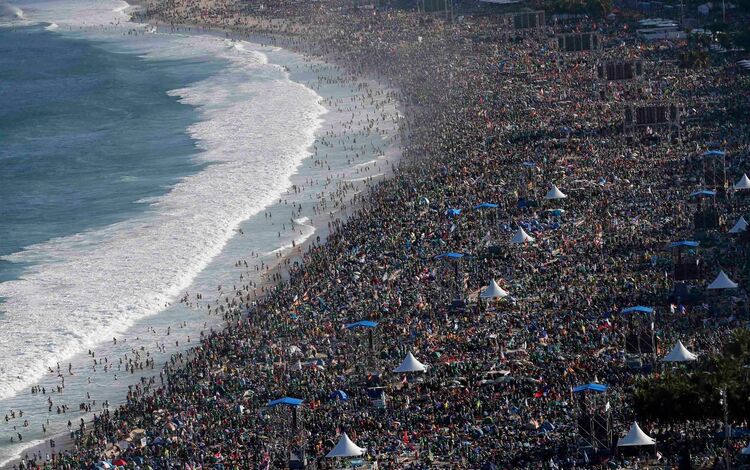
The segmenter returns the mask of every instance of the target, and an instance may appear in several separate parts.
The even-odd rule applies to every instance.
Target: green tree
[[[662,377],[644,379],[637,384],[633,399],[633,405],[639,416],[649,419],[654,419],[664,423],[675,423],[690,420],[723,419],[723,411],[719,401],[719,390],[726,388],[728,396],[729,419],[736,423],[744,422],[750,415],[750,368],[750,331],[741,330],[734,333],[719,356],[702,359],[698,366],[687,369],[669,372]]]

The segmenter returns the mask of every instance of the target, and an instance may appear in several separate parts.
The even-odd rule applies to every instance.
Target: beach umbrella
[[[378,322],[367,320],[363,320],[348,324],[346,326],[347,329],[352,329],[360,327],[365,328],[373,328],[377,327],[378,323]]]
[[[118,466],[127,466],[127,462],[121,458],[118,459],[113,461],[113,465]]]
[[[487,208],[496,208],[500,207],[496,204],[492,203],[482,203],[475,206],[474,207],[475,210]]]
[[[398,373],[417,372],[422,372],[426,371],[426,366],[417,360],[411,352],[408,352],[407,356],[399,366],[392,371]]]
[[[367,449],[362,448],[353,443],[349,438],[346,433],[342,433],[338,443],[336,445],[325,457],[328,458],[340,458],[361,456]]]
[[[480,295],[481,298],[486,299],[499,299],[508,296],[508,292],[503,289],[498,285],[494,279],[492,279],[487,287]]]
[[[453,208],[451,208],[446,211],[446,215],[453,217],[457,216],[461,214],[461,209]]]
[[[330,394],[329,398],[333,399],[337,399],[343,401],[347,401],[349,400],[348,396],[344,391],[340,390],[336,390]]]
[[[709,284],[707,288],[712,290],[725,289],[733,289],[739,287],[736,283],[730,280],[723,270],[722,270],[712,283]]]
[[[748,224],[746,220],[745,221],[744,216],[741,216],[731,229],[727,232],[730,233],[735,234],[743,232],[747,229]]]
[[[281,405],[285,406],[296,407],[302,404],[304,400],[296,398],[288,397],[285,397],[275,400],[269,402],[267,406],[271,408]]]
[[[629,431],[625,436],[619,439],[618,440],[617,447],[630,446],[636,446],[655,445],[656,441],[643,432],[636,422],[634,422]]]
[[[520,244],[528,242],[532,242],[536,239],[527,234],[523,228],[519,226],[518,230],[515,233],[510,243],[516,244]]]
[[[591,383],[580,385],[572,389],[572,393],[579,393],[593,391],[591,392],[601,393],[607,391],[608,385],[598,383],[594,382],[595,383]]]
[[[435,256],[434,259],[438,260],[447,258],[447,259],[451,260],[455,260],[463,258],[465,255],[461,253],[450,252],[448,253],[443,253]]]
[[[750,189],[750,177],[749,179],[746,173],[745,173],[740,180],[737,181],[734,185],[734,189],[739,190]]]
[[[664,362],[687,362],[696,360],[697,356],[686,349],[682,342],[679,339],[671,351],[661,360]]]
[[[419,198],[419,204],[422,205],[429,205],[430,203],[429,199],[426,197],[423,196]]]
[[[552,200],[561,199],[567,198],[567,195],[560,191],[556,185],[552,184],[551,183],[551,188],[544,197],[544,199],[548,200]]]
[[[708,197],[712,197],[716,196],[716,192],[711,190],[699,190],[691,193],[690,192],[690,197],[696,198]]]
[[[653,308],[651,307],[642,306],[638,305],[640,306],[634,306],[626,308],[624,308],[621,312],[622,314],[639,313],[644,313],[649,314],[653,313]]]

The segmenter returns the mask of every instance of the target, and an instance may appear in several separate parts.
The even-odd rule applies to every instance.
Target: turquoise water
[[[204,165],[193,158],[199,151],[185,129],[199,119],[193,107],[182,103],[166,92],[206,78],[217,70],[221,64],[204,61],[168,61],[146,60],[134,54],[114,54],[89,41],[62,36],[37,25],[17,28],[0,28],[0,210],[0,256],[14,253],[29,245],[118,222],[148,209],[147,205],[137,201],[162,195],[182,177],[200,171]],[[0,259],[0,282],[15,278],[24,266]]]

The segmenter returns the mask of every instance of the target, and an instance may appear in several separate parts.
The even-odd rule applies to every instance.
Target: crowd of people
[[[680,430],[636,417],[631,401],[635,382],[660,368],[633,366],[623,340],[632,324],[623,320],[622,309],[635,305],[654,306],[658,358],[679,340],[699,356],[716,353],[725,337],[748,322],[744,242],[725,232],[746,208],[744,195],[730,187],[742,175],[749,146],[747,125],[727,111],[748,102],[748,79],[725,66],[680,69],[675,60],[684,42],[641,43],[618,18],[602,22],[581,19],[574,28],[601,34],[605,49],[570,53],[556,50],[551,25],[531,30],[510,30],[498,15],[469,15],[452,19],[387,8],[355,8],[345,1],[300,2],[268,0],[260,7],[229,0],[168,0],[144,4],[144,16],[159,25],[224,28],[233,37],[259,38],[340,64],[353,87],[372,77],[393,88],[402,107],[403,154],[391,178],[371,186],[350,217],[335,221],[325,243],[314,243],[285,266],[278,283],[256,302],[248,290],[238,289],[233,307],[222,312],[226,326],[202,335],[198,346],[173,356],[157,375],[145,375],[120,407],[104,409],[91,423],[82,423],[73,446],[47,461],[24,460],[25,468],[95,468],[105,461],[127,468],[286,469],[291,451],[304,450],[311,467],[332,468],[337,462],[324,458],[344,432],[367,452],[360,458],[371,468],[569,468],[601,463],[580,450],[575,386],[594,382],[607,383],[607,407],[616,441],[635,420],[657,441],[657,450],[608,455],[610,467],[719,467],[724,443],[716,437],[720,422],[694,423]],[[699,255],[703,267],[693,300],[673,298],[671,241],[702,239]],[[699,207],[692,193],[708,186],[705,150],[726,151],[727,179],[710,187],[719,193],[700,202],[722,216],[718,227],[697,231],[693,217]],[[624,132],[622,124],[625,106],[667,102],[682,108],[679,129],[656,126]],[[598,80],[595,65],[606,58],[644,61],[644,77],[620,82]],[[739,286],[728,295],[707,295],[704,289],[721,266]],[[392,372],[409,352],[428,366],[425,372],[402,374]],[[491,279],[510,294],[499,300],[480,299]],[[270,401],[284,397],[302,398],[302,405],[268,407]],[[378,323],[370,330],[345,327],[363,319]],[[567,198],[544,200],[553,183]],[[519,244],[511,241],[521,227],[532,239]],[[645,366],[655,361],[651,354],[639,358]]]

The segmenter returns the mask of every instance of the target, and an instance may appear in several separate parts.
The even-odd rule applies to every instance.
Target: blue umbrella
[[[634,307],[629,307],[622,310],[621,313],[624,314],[632,313],[636,312],[643,313],[653,313],[653,308],[649,307],[641,306],[632,306]]]
[[[346,327],[348,329],[353,329],[359,327],[369,328],[373,328],[377,326],[378,322],[367,320],[363,320],[353,323],[347,324]]]
[[[691,197],[704,196],[715,196],[716,192],[715,191],[707,190],[701,190],[693,192],[689,196]]]
[[[493,208],[495,208],[500,207],[496,204],[492,203],[488,203],[484,202],[486,203],[482,203],[475,206],[474,209]]]
[[[608,388],[608,386],[604,384],[592,383],[581,385],[572,389],[573,393],[578,393],[586,391],[594,391],[600,393],[606,391]]]
[[[435,256],[435,259],[441,259],[445,258],[454,259],[460,259],[467,255],[465,255],[461,253],[449,252],[450,253],[445,253]]]
[[[329,398],[333,399],[337,399],[343,401],[348,401],[348,396],[344,391],[340,390],[336,390],[330,394]]]
[[[302,404],[304,400],[296,398],[288,397],[283,397],[283,398],[275,400],[269,402],[267,406],[272,408],[279,405],[283,405],[287,406],[296,407]]]
[[[694,241],[684,240],[685,241],[680,241],[672,242],[670,245],[671,248],[680,247],[696,247],[700,246],[698,241]]]
[[[451,208],[446,211],[446,214],[449,216],[457,216],[461,214],[461,209]]]

